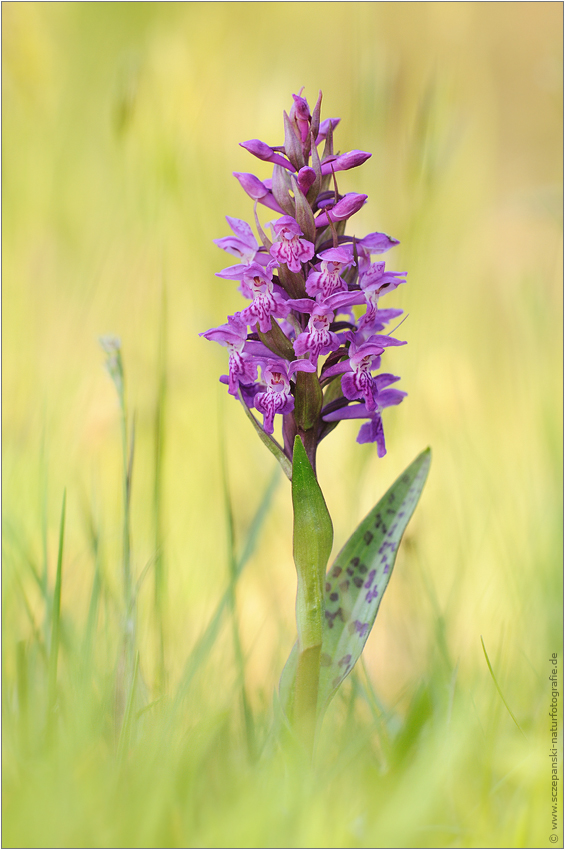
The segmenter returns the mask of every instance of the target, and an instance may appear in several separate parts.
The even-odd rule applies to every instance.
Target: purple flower
[[[318,254],[322,261],[317,267],[319,269],[311,271],[306,281],[306,292],[313,297],[320,296],[324,299],[337,292],[348,291],[347,283],[341,276],[342,271],[352,264],[353,260],[349,252],[341,247],[325,250]]]
[[[348,240],[348,244],[343,244],[343,247],[350,251],[352,256],[354,255],[353,243],[355,243],[358,259],[358,267],[360,276],[366,272],[371,264],[371,255],[384,253],[400,243],[399,241],[382,232],[374,232],[361,239],[351,239],[349,242],[349,237],[343,237]]]
[[[297,175],[297,181],[300,188],[305,196],[316,179],[316,173],[314,169],[308,166],[304,166],[299,171]]]
[[[308,103],[302,96],[293,94],[292,96],[294,102],[289,114],[290,121],[297,127],[299,137],[303,143],[309,135],[311,115]]]
[[[367,199],[367,195],[355,193],[348,193],[341,198],[334,206],[330,208],[326,207],[324,211],[314,220],[317,228],[328,225],[330,220],[335,221],[341,221],[346,220],[358,211],[363,206]]]
[[[261,332],[265,333],[271,329],[271,317],[280,318],[286,317],[290,309],[287,305],[285,300],[274,288],[272,277],[275,264],[271,262],[266,268],[254,263],[244,268],[241,280],[241,287],[243,294],[252,299],[252,303],[236,315],[249,325],[255,325],[258,321]]]
[[[256,409],[264,415],[263,429],[268,434],[272,434],[274,429],[273,421],[276,414],[289,414],[294,408],[294,399],[290,390],[290,380],[294,375],[296,371],[303,371],[310,372],[315,371],[315,367],[308,360],[297,360],[290,363],[281,359],[268,361],[262,367],[262,376],[267,388],[265,392],[256,393],[254,400]]]
[[[213,240],[216,245],[226,251],[236,256],[240,257],[244,264],[249,264],[254,261],[261,262],[266,265],[269,257],[265,254],[259,254],[260,247],[250,227],[245,221],[227,216],[225,217],[235,236],[229,236]]]
[[[228,383],[229,393],[236,396],[239,384],[252,384],[257,378],[257,362],[244,350],[247,342],[247,324],[236,316],[228,317],[228,323],[199,334],[209,340],[215,341],[228,348],[229,354],[229,364]]]
[[[328,134],[331,126],[332,132],[337,126],[341,120],[340,118],[328,118],[321,122],[320,125],[318,135],[316,139],[316,145],[320,144],[320,143],[326,139]]]
[[[320,355],[324,355],[339,348],[341,344],[339,337],[334,332],[330,331],[330,325],[334,319],[334,312],[323,304],[314,304],[306,331],[299,335],[294,342],[294,350],[297,356],[308,354],[311,362],[316,365]]]
[[[239,144],[241,146],[260,159],[271,163],[280,165],[291,171],[296,171],[295,167],[285,158],[279,154],[265,143],[257,139],[246,141]]]
[[[254,175],[249,173],[244,173],[234,172],[233,175],[237,178],[245,192],[254,200],[259,202],[279,213],[284,212],[275,199],[269,187],[268,187]]]
[[[314,245],[302,237],[302,231],[296,221],[291,216],[285,215],[271,224],[276,242],[270,247],[270,254],[278,263],[286,263],[291,272],[301,272],[301,263],[310,260],[314,255]]]
[[[360,277],[359,283],[367,298],[376,299],[372,302],[376,305],[380,296],[395,289],[400,285],[406,282],[406,272],[385,272],[385,262],[378,262],[370,265],[369,267]]]
[[[225,324],[202,333],[204,337],[228,348],[228,374],[220,378],[230,393],[263,414],[263,431],[272,435],[277,414],[282,416],[283,453],[291,461],[295,436],[300,434],[314,470],[317,445],[340,419],[365,419],[357,442],[376,442],[379,457],[386,453],[381,412],[385,407],[399,403],[407,394],[389,387],[398,378],[388,373],[377,373],[389,347],[406,344],[383,333],[387,323],[403,313],[398,309],[379,310],[379,299],[405,282],[406,273],[386,271],[384,262],[372,262],[372,257],[386,252],[399,241],[377,231],[362,238],[347,234],[348,220],[367,202],[367,194],[339,191],[338,182],[347,178],[346,172],[366,162],[371,153],[355,149],[334,154],[333,134],[341,119],[321,119],[321,92],[312,113],[301,88],[284,120],[284,143],[271,146],[255,138],[240,144],[254,156],[273,167],[272,177],[262,180],[250,173],[233,173],[252,200],[274,210],[280,217],[271,223],[272,244],[264,233],[256,215],[257,233],[245,221],[226,216],[232,235],[215,240],[216,245],[236,257],[236,264],[217,272],[217,276],[239,282],[239,291],[249,302]],[[298,371],[310,373],[296,381]],[[332,400],[320,409],[324,397]]]
[[[350,400],[363,398],[370,412],[376,409],[376,399],[377,385],[375,380],[371,375],[371,370],[380,366],[380,356],[384,351],[383,347],[373,342],[366,342],[358,346],[354,343],[350,343],[349,354],[349,363],[352,373],[345,373],[342,378],[342,390],[345,397]]]
[[[332,155],[325,158],[321,165],[321,172],[323,176],[332,173],[351,169],[364,163],[367,159],[371,157],[371,153],[358,150],[353,150],[340,155]]]
[[[386,453],[386,448],[381,413],[384,408],[394,405],[398,405],[406,397],[407,393],[387,386],[400,379],[396,376],[387,373],[383,373],[375,377],[375,395],[376,405],[374,410],[370,410],[366,403],[355,404],[339,408],[326,413],[322,412],[323,419],[328,422],[359,418],[366,418],[370,420],[362,425],[357,438],[357,443],[376,442],[378,457],[383,457]]]
[[[386,325],[393,319],[399,317],[404,311],[400,309],[387,309],[379,310],[374,302],[367,295],[367,310],[360,318],[358,322],[358,335],[364,338],[384,329]]]

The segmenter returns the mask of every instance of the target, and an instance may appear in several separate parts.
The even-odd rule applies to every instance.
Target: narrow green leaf
[[[362,651],[374,622],[385,590],[391,576],[402,535],[413,513],[425,483],[431,460],[431,450],[426,448],[395,482],[371,512],[364,519],[339,553],[326,577],[325,589],[324,633],[322,649],[318,707],[322,712],[341,683],[352,670]]]
[[[63,552],[65,528],[66,502],[66,488],[63,495],[60,525],[56,578],[54,590],[51,615],[52,617],[49,662],[48,695],[50,713],[53,710],[56,700],[57,675],[60,635],[60,620]]]
[[[253,425],[259,437],[264,444],[279,462],[286,476],[291,480],[292,478],[292,466],[279,443],[267,434],[265,432],[253,415],[244,400],[240,389],[238,389],[238,397],[242,404],[244,410],[247,416]]]

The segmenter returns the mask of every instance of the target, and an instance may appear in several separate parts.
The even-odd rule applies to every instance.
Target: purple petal
[[[239,144],[241,146],[260,159],[274,164],[278,164],[292,171],[296,171],[295,167],[285,158],[276,152],[265,143],[257,139],[253,139]]]
[[[358,166],[364,163],[367,159],[371,157],[371,153],[358,150],[353,150],[336,157],[329,157],[321,164],[321,172],[323,176],[335,172],[347,170]]]
[[[233,174],[238,180],[244,190],[251,198],[260,202],[279,213],[284,212],[278,204],[272,194],[269,188],[253,174],[247,173],[234,172]]]
[[[305,196],[316,179],[316,173],[313,168],[306,166],[299,170],[297,177],[298,185]]]
[[[322,413],[322,417],[324,421],[339,421],[349,419],[368,418],[372,414],[368,412],[365,403],[356,403],[330,412],[326,414]]]
[[[357,244],[360,245],[371,254],[379,254],[384,253],[396,245],[400,244],[399,241],[391,237],[384,233],[378,232],[369,234],[361,240],[357,240]]]
[[[291,362],[288,369],[288,374],[290,378],[295,372],[300,371],[307,372],[311,373],[316,372],[316,366],[308,360],[303,359],[299,359]]]
[[[357,442],[361,444],[369,442],[377,442],[377,452],[379,457],[384,457],[386,454],[386,449],[383,426],[381,417],[379,415],[372,417],[371,421],[362,425],[357,438]]]
[[[329,220],[337,221],[346,220],[359,210],[365,203],[369,196],[356,193],[348,193],[329,210],[325,211],[315,219],[316,227],[328,226]]]
[[[329,131],[331,124],[332,130],[336,128],[339,123],[341,119],[339,118],[330,118],[323,120],[320,124],[318,135],[316,141],[316,145],[320,144],[320,142],[325,140]]]

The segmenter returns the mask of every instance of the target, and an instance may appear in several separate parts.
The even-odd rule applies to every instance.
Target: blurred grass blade
[[[63,552],[66,508],[66,488],[63,495],[60,525],[57,564],[56,578],[51,609],[51,634],[49,660],[48,695],[48,701],[49,715],[51,715],[56,702],[57,674],[60,634],[60,620]]]
[[[431,449],[426,449],[403,473],[361,523],[342,549],[327,574],[324,589],[324,606],[323,637],[317,711],[322,714],[341,683],[352,670],[362,651],[374,622],[393,568],[402,535],[412,515],[425,483],[431,460]],[[280,682],[281,701],[288,711],[292,704],[297,665],[297,648],[295,644],[283,671]]]
[[[130,742],[133,711],[133,706],[135,697],[139,667],[139,651],[136,651],[134,666],[128,693],[126,705],[118,743],[118,760],[122,762]]]
[[[213,647],[220,630],[224,610],[229,603],[231,591],[229,587],[219,602],[207,626],[189,655],[185,665],[177,696],[182,697],[189,687],[193,678]],[[238,579],[255,549],[260,532],[271,505],[273,496],[280,479],[280,472],[277,466],[264,492],[256,512],[250,525],[243,551],[237,562],[236,571],[236,576]]]
[[[232,627],[232,634],[235,660],[238,672],[242,711],[246,733],[248,750],[251,759],[255,758],[255,737],[253,717],[246,690],[245,667],[237,610],[236,589],[238,577],[237,561],[235,549],[235,528],[232,503],[229,490],[226,459],[225,454],[225,440],[222,439],[220,449],[225,516],[228,542],[229,583],[228,588]]]
[[[98,615],[100,598],[102,589],[102,577],[100,551],[100,534],[94,519],[93,513],[89,504],[85,500],[83,510],[86,524],[89,543],[92,553],[94,564],[94,573],[91,590],[86,626],[83,638],[83,648],[82,652],[83,668],[85,672],[89,669]]]
[[[167,588],[163,533],[163,494],[164,456],[167,396],[167,341],[168,335],[167,290],[163,279],[161,291],[161,311],[158,340],[157,375],[157,388],[154,415],[154,467],[153,500],[155,560],[154,583],[154,611],[158,642],[158,686],[164,688],[166,680],[165,658],[166,592]]]
[[[527,740],[527,737],[510,708],[502,692],[495,675],[484,643],[482,635],[481,634],[480,638],[484,654],[490,674],[503,703],[515,724],[519,730]]]

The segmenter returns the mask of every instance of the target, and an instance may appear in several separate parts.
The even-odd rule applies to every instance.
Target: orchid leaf
[[[359,659],[377,614],[385,590],[391,575],[402,536],[415,508],[426,481],[431,459],[429,447],[415,459],[360,524],[339,553],[325,578],[323,635],[318,693],[318,716],[322,715],[334,694]],[[296,643],[282,672],[279,689],[282,706],[291,718],[298,656]]]
[[[322,648],[318,708],[323,711],[339,686],[352,669],[361,654],[376,617],[378,609],[392,572],[402,535],[413,513],[425,483],[431,460],[431,450],[426,448],[395,482],[371,512],[364,519],[339,553],[326,577],[324,597],[325,601],[324,632]]]

